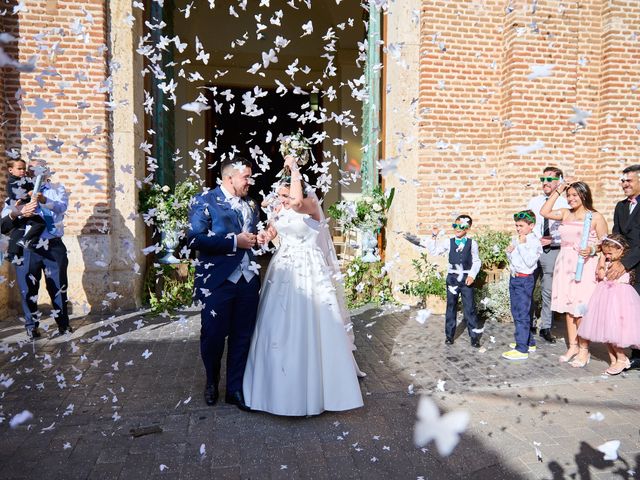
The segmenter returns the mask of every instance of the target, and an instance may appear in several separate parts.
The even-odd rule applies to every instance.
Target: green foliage
[[[511,234],[504,232],[498,231],[486,229],[480,229],[474,233],[473,238],[478,244],[480,258],[484,269],[497,269],[504,268],[508,262],[505,251],[511,240]]]
[[[344,284],[345,295],[348,308],[356,308],[370,303],[378,305],[389,302],[393,300],[390,280],[383,268],[384,262],[375,262],[371,263],[363,262],[360,258],[356,258],[346,265],[346,272]]]
[[[188,223],[188,212],[191,199],[200,191],[200,186],[193,181],[189,179],[177,184],[172,194],[170,187],[154,184],[139,191],[139,205],[138,209],[145,217],[145,224],[150,225],[155,224],[158,231],[172,232],[181,231],[185,228]]]
[[[176,271],[177,265],[163,265],[153,264],[147,276],[145,291],[148,296],[146,299],[149,303],[153,314],[158,314],[164,312],[172,313],[180,309],[191,305],[194,288],[194,280],[195,270],[193,266],[189,265],[186,280],[179,278]]]
[[[447,291],[446,280],[446,274],[438,270],[437,266],[429,261],[427,253],[421,253],[419,258],[412,260],[412,264],[417,277],[401,285],[401,291],[402,293],[418,297],[425,303],[427,297],[432,295],[444,299]]]
[[[380,185],[379,185],[375,187],[370,195],[364,195],[356,201],[342,201],[330,206],[328,210],[328,215],[335,220],[342,224],[346,230],[357,229],[377,232],[386,225],[387,216],[386,214],[391,205],[395,192],[393,187],[386,196]]]

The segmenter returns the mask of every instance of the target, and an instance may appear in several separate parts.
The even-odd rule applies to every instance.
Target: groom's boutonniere
[[[256,206],[256,204],[254,200],[253,199],[249,199],[247,202],[248,205],[252,211],[254,211]]]

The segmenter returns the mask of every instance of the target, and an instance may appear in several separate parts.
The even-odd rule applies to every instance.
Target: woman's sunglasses
[[[550,183],[553,181],[560,180],[560,177],[538,177],[540,178],[540,182],[545,183]]]
[[[461,230],[465,230],[469,228],[469,226],[468,224],[464,224],[452,223],[452,226],[454,230],[456,229]]]

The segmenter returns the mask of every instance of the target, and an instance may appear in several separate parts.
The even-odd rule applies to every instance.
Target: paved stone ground
[[[199,316],[193,311],[174,318],[152,317],[139,313],[108,318],[91,316],[72,320],[77,332],[70,336],[27,343],[18,322],[5,321],[0,326],[0,478],[92,479],[217,478],[403,478],[410,479],[485,478],[490,479],[549,478],[632,478],[634,469],[640,471],[640,445],[639,372],[606,379],[600,375],[606,364],[595,356],[588,368],[579,370],[556,364],[563,347],[543,345],[528,361],[512,365],[499,358],[513,334],[509,325],[486,325],[481,351],[470,348],[464,331],[452,347],[443,346],[443,317],[433,316],[423,326],[414,321],[414,311],[368,310],[354,316],[360,366],[369,374],[362,382],[366,407],[351,412],[327,413],[311,418],[281,418],[261,413],[245,413],[223,403],[208,408],[202,400],[203,370],[199,358],[198,336]],[[420,392],[430,395],[443,410],[467,409],[472,422],[451,457],[441,458],[431,443],[424,450],[413,446],[412,431]],[[613,439],[622,441],[617,462],[605,461],[596,446]],[[130,435],[131,427],[158,426],[163,432],[135,438]],[[8,426],[11,418],[26,409],[35,417],[13,429]],[[602,422],[588,419],[596,411],[604,415]],[[444,380],[443,391],[437,387]]]

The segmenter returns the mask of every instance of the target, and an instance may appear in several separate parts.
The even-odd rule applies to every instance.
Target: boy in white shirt
[[[511,275],[509,286],[511,309],[515,327],[515,343],[509,344],[512,349],[503,353],[502,357],[509,360],[523,360],[528,358],[528,353],[536,350],[535,338],[532,332],[532,322],[530,311],[535,281],[534,272],[537,267],[538,260],[542,252],[542,246],[540,240],[533,232],[536,222],[535,213],[531,210],[525,210],[514,214],[515,227],[517,234],[512,238],[512,242],[506,249]]]

